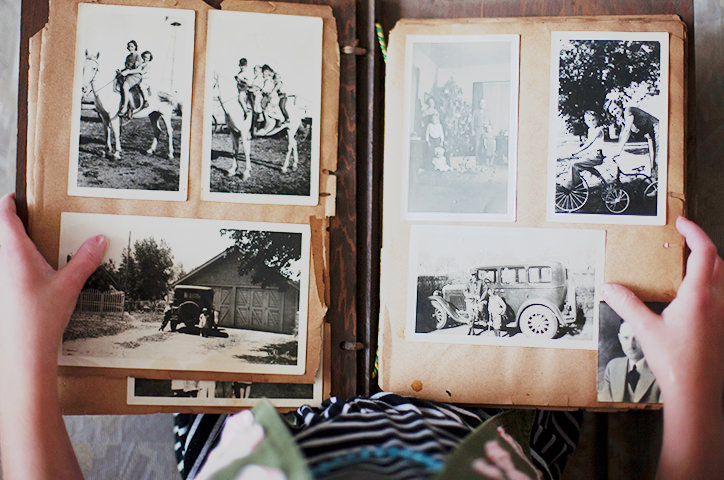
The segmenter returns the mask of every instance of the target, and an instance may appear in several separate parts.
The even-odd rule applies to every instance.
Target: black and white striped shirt
[[[316,408],[305,406],[287,415],[286,419],[314,477],[329,480],[342,479],[346,480],[387,478],[402,479],[418,479],[431,478],[442,469],[445,459],[462,440],[488,419],[503,411],[499,409],[475,409],[411,398],[383,392],[368,398],[357,398],[344,402],[331,398]],[[568,457],[574,450],[578,440],[581,416],[580,412],[537,411],[530,436],[531,461],[546,479],[559,479]],[[223,426],[225,415],[177,415],[175,431],[177,440],[176,447],[179,470],[184,478],[193,479],[208,453],[215,444]]]

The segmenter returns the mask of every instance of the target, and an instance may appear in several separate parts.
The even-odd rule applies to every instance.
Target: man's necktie
[[[637,370],[636,366],[634,365],[632,369],[628,372],[626,380],[632,391],[635,391],[638,382],[640,377],[640,373]]]

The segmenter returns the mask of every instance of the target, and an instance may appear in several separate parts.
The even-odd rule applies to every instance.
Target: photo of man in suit
[[[655,403],[661,402],[661,393],[653,374],[649,368],[644,357],[643,352],[630,326],[622,321],[618,333],[618,340],[626,357],[614,358],[608,362],[605,369],[603,381],[598,393],[598,400],[604,402]]]

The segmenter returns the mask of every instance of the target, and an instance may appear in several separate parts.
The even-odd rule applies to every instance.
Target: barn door
[[[214,287],[214,297],[213,304],[219,311],[219,325],[226,327],[234,327],[233,311],[231,305],[232,291],[232,287]]]
[[[243,328],[271,332],[281,332],[283,325],[282,319],[283,307],[283,293],[277,290],[270,289],[250,288],[237,287],[236,292],[236,306],[235,310],[236,318],[234,323],[237,328]]]
[[[252,328],[251,323],[251,290],[248,288],[236,287],[235,298],[234,321],[234,328],[245,328],[249,329]]]
[[[283,298],[282,293],[277,290],[254,290],[252,293],[252,303],[251,307],[252,323],[254,329],[273,332],[282,332],[282,312]]]

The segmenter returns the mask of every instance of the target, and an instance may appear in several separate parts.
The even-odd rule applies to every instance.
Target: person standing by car
[[[499,337],[501,332],[503,317],[507,309],[507,305],[504,300],[500,295],[500,289],[494,289],[490,294],[488,300],[488,305],[487,305],[490,322],[494,331],[495,336]]]
[[[172,317],[174,313],[174,310],[172,304],[172,300],[171,300],[169,301],[168,301],[164,309],[163,315],[164,315],[163,321],[161,326],[158,331],[163,331],[166,325],[170,322]]]
[[[200,335],[203,337],[208,337],[211,329],[211,325],[213,321],[213,317],[207,308],[203,308],[199,316],[199,321]]]
[[[470,321],[470,328],[467,335],[479,335],[475,333],[475,328],[482,328],[489,322],[487,306],[490,293],[489,281],[487,279],[483,281],[479,279],[475,271],[471,275],[470,281],[464,293],[466,300],[466,307]]]

